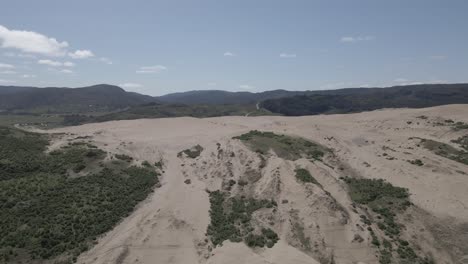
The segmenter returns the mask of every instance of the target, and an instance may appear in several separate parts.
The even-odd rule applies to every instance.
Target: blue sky
[[[260,91],[276,89],[303,90],[334,89],[344,87],[387,86],[415,83],[439,83],[468,82],[468,1],[447,0],[443,1],[421,0],[370,0],[314,1],[244,0],[228,1],[218,0],[154,1],[86,0],[74,1],[50,0],[32,1],[16,0],[2,2],[0,10],[0,85],[18,85],[78,87],[100,83],[121,85],[128,90],[154,95],[191,90],[216,89],[235,91]]]

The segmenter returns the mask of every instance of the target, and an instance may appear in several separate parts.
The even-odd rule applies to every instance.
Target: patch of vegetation
[[[120,160],[128,162],[132,162],[133,161],[133,157],[123,154],[115,154],[115,158]]]
[[[143,161],[141,165],[144,167],[149,168],[153,167],[152,166],[149,162],[145,160],[146,161]]]
[[[459,162],[468,165],[468,152],[464,150],[459,150],[448,144],[432,140],[426,139],[421,139],[421,144],[427,149],[431,151],[440,156]],[[460,138],[459,137],[460,142],[466,142],[464,138],[464,137]],[[467,146],[462,144],[462,148],[466,148]]]
[[[162,170],[164,165],[163,160],[159,160],[161,161],[155,162],[154,166],[160,170]]]
[[[452,128],[455,130],[463,130],[468,129],[468,123],[461,122],[459,121],[452,125]]]
[[[203,147],[199,145],[197,145],[189,149],[184,150],[178,153],[177,157],[182,157],[183,153],[184,154],[188,157],[193,159],[199,157],[202,151],[203,151]]]
[[[299,168],[295,170],[295,177],[300,181],[306,183],[312,183],[320,186],[320,183],[312,176],[308,170],[301,168]]]
[[[263,208],[272,208],[277,206],[276,202],[267,200],[259,200],[251,198],[237,197],[229,197],[224,193],[218,190],[210,193],[210,215],[211,221],[207,230],[207,234],[214,245],[222,244],[223,241],[228,240],[232,242],[239,242],[243,241],[250,247],[272,247],[279,239],[276,233],[272,230],[268,228],[262,228],[260,232],[255,232],[255,228],[251,224],[252,214],[256,211]]]
[[[451,141],[453,143],[459,144],[461,148],[462,148],[467,151],[468,151],[468,135],[465,135],[463,136]]]
[[[25,113],[18,114],[8,113],[0,113],[0,126],[4,126],[13,127],[14,125],[27,126],[32,126],[42,128],[42,129],[53,128],[61,126],[63,122],[63,117],[56,115],[39,114]]]
[[[402,225],[396,221],[396,216],[408,208],[412,204],[409,200],[409,194],[407,189],[395,186],[381,179],[358,179],[346,177],[344,180],[348,185],[351,198],[354,202],[367,206],[377,215],[377,226],[390,240],[383,238],[381,243],[376,232],[368,226],[372,239],[371,243],[380,249],[379,263],[384,264],[394,263],[393,253],[395,248],[399,258],[399,263],[413,263],[426,264],[429,258],[419,256],[408,241],[400,239],[400,235]],[[394,248],[392,243],[399,243]]]
[[[158,175],[152,170],[141,167],[127,166],[117,170],[111,168],[110,164],[104,163],[105,152],[87,145],[69,145],[48,153],[44,152],[49,144],[47,136],[9,128],[0,128],[0,235],[0,261],[9,262],[19,258],[23,261],[60,258],[62,260],[75,261],[77,255],[88,249],[99,236],[109,230],[121,219],[129,214],[137,203],[145,199],[158,181]],[[97,166],[86,175],[75,177],[72,173],[100,163],[103,167]]]
[[[321,145],[302,138],[276,134],[272,132],[264,132],[253,130],[249,132],[232,138],[234,139],[238,139],[242,141],[250,148],[254,151],[261,154],[266,154],[272,149],[279,157],[290,160],[296,160],[300,158],[306,158],[316,160],[322,160],[325,155],[331,151],[322,145]]]
[[[415,165],[419,166],[423,166],[424,164],[420,159],[417,159],[413,160],[408,160],[409,163]]]

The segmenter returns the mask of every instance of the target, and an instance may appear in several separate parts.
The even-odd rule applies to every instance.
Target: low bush
[[[311,141],[302,138],[276,134],[272,132],[264,132],[253,130],[249,132],[232,138],[243,141],[251,150],[260,154],[263,155],[267,154],[272,149],[279,157],[290,160],[296,160],[300,158],[305,158],[315,160],[322,160],[325,155],[331,151],[323,146]]]
[[[266,246],[271,247],[276,243],[279,238],[274,231],[268,228],[263,228],[261,234],[254,234],[254,229],[251,225],[252,214],[256,211],[262,208],[270,208],[278,206],[274,201],[264,200],[259,200],[251,198],[233,197],[227,198],[227,195],[218,190],[210,193],[210,223],[207,230],[207,234],[212,242],[215,246],[221,244],[224,240],[229,240],[233,242],[239,242],[243,240],[249,247],[262,247]]]
[[[98,236],[109,230],[124,217],[130,214],[136,204],[146,198],[158,181],[158,174],[146,168],[122,166],[117,169],[111,169],[113,164],[104,162],[105,152],[87,144],[75,144],[47,153],[45,151],[49,142],[45,135],[30,133],[15,129],[0,129],[0,262],[15,262],[16,257],[29,264],[33,258],[42,263],[41,259],[47,259],[52,263],[55,258],[73,261],[78,254],[90,247]],[[69,171],[79,172],[90,166],[89,174],[78,177],[69,177]]]
[[[312,183],[318,185],[320,185],[320,183],[312,176],[308,170],[301,168],[295,170],[295,177],[300,181],[306,183]]]
[[[202,151],[203,151],[203,147],[199,145],[197,145],[189,149],[184,150],[178,153],[177,157],[182,157],[183,153],[184,154],[188,157],[193,159],[199,157]]]

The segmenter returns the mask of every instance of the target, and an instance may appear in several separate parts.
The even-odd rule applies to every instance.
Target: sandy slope
[[[417,117],[425,114],[431,121],[449,119],[468,122],[468,105],[452,105],[431,108],[384,110],[356,114],[298,117],[225,117],[201,119],[189,118],[149,119],[109,122],[57,129],[52,132],[73,132],[61,140],[78,135],[89,135],[102,148],[110,151],[129,154],[140,160],[158,161],[161,157],[165,163],[165,172],[161,179],[162,185],[127,218],[99,240],[98,244],[79,258],[80,263],[282,263],[327,263],[332,259],[337,263],[376,263],[375,250],[370,245],[368,232],[359,227],[359,214],[352,213],[351,202],[339,177],[347,173],[369,178],[383,178],[395,185],[408,188],[411,194],[411,201],[422,211],[414,212],[413,216],[427,216],[413,219],[408,226],[408,235],[418,236],[423,248],[435,254],[435,259],[448,263],[454,261],[442,242],[436,245],[430,242],[432,234],[416,234],[417,225],[445,222],[454,227],[468,222],[468,166],[443,158],[417,146],[409,137],[418,137],[447,142],[462,135],[464,131],[456,132],[445,126],[435,126]],[[260,162],[256,154],[250,151],[238,141],[230,138],[253,129],[302,136],[334,149],[340,161],[349,167],[340,171],[321,164],[301,160],[294,162],[282,160],[274,156],[270,157],[265,168],[259,171],[261,177],[248,191],[254,196],[282,201],[287,199],[289,203],[281,204],[271,221],[281,240],[271,249],[250,249],[243,244],[226,242],[223,246],[212,249],[206,241],[205,233],[209,220],[209,202],[207,190],[219,190],[227,176],[237,180]],[[305,188],[294,180],[293,169],[298,165],[308,168],[322,185],[323,189],[312,186]],[[205,149],[199,159],[177,158],[177,152],[201,144]],[[311,248],[307,249],[300,242],[293,228],[298,225],[304,226],[304,235],[310,238]],[[421,159],[426,164],[421,167],[409,164],[408,159]],[[260,211],[257,221],[267,221]],[[462,251],[455,254],[458,259],[468,252]],[[365,240],[359,243],[355,241],[357,234]],[[216,143],[220,144],[223,153],[219,153]],[[192,184],[185,184],[184,179],[190,179]]]

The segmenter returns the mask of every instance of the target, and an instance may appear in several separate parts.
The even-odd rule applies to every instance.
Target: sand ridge
[[[296,263],[379,263],[370,244],[368,231],[359,229],[359,214],[350,213],[352,206],[344,185],[338,178],[344,173],[355,174],[367,178],[382,178],[395,185],[408,188],[411,194],[411,200],[418,208],[438,219],[445,219],[462,224],[468,222],[468,166],[436,155],[425,149],[417,147],[417,141],[410,139],[416,137],[436,140],[447,143],[467,132],[451,130],[448,126],[438,126],[417,117],[426,115],[430,121],[449,119],[468,122],[468,105],[450,105],[423,109],[390,109],[355,114],[294,117],[265,116],[261,117],[224,117],[200,119],[192,118],[143,119],[128,121],[116,121],[56,129],[51,132],[69,133],[56,143],[77,135],[92,136],[94,143],[105,150],[132,155],[137,161],[147,160],[151,162],[163,160],[165,165],[160,187],[135,209],[133,213],[100,239],[97,245],[80,256],[78,263]],[[221,189],[225,176],[237,179],[246,173],[247,164],[253,167],[260,162],[256,154],[250,151],[241,143],[230,138],[254,129],[300,136],[317,142],[333,149],[338,159],[349,167],[342,172],[319,163],[311,163],[305,160],[293,162],[283,160],[273,155],[268,160],[266,167],[260,171],[261,177],[249,190],[254,196],[288,200],[288,204],[280,204],[274,220],[274,228],[280,232],[280,241],[271,249],[250,249],[242,243],[225,242],[222,247],[211,248],[205,236],[206,229],[209,223],[209,199],[207,190]],[[303,188],[292,177],[295,166],[307,167],[322,185],[323,189],[313,187]],[[199,144],[204,148],[201,156],[195,160],[177,157],[177,152]],[[293,227],[299,226],[304,226],[304,233],[312,241],[312,249],[306,249],[300,244]],[[446,260],[451,257],[448,253],[438,251],[435,259]],[[414,166],[406,160],[419,159],[424,161],[424,166]],[[355,242],[356,234],[363,238],[363,242]],[[220,145],[224,153],[220,155],[216,142]],[[190,184],[183,183],[190,178]],[[263,221],[261,214],[258,221]]]

